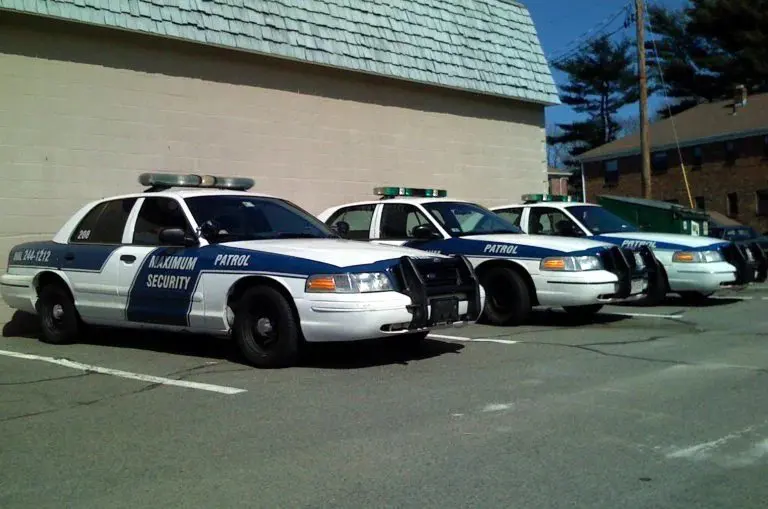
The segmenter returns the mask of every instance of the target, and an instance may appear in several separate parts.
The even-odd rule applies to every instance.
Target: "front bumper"
[[[690,291],[708,294],[722,289],[744,284],[739,282],[738,269],[732,264],[728,262],[696,263],[679,263],[673,262],[667,269],[667,277],[671,292]]]
[[[357,341],[424,331],[443,324],[471,323],[477,320],[483,308],[485,296],[472,267],[464,256],[450,259],[416,259],[404,256],[391,273],[401,291],[347,295],[315,295],[295,300],[301,319],[302,332],[307,342]]]

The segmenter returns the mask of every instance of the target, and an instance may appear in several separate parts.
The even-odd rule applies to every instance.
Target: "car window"
[[[221,242],[286,238],[329,238],[336,237],[323,222],[294,204],[281,199],[248,195],[211,195],[188,198],[185,201],[206,240],[213,243]]]
[[[495,211],[495,213],[508,221],[518,227],[520,227],[521,219],[523,211],[523,208],[509,208]]]
[[[158,234],[162,229],[171,228],[178,228],[183,230],[191,237],[194,233],[179,202],[175,199],[164,197],[151,197],[145,199],[140,209],[134,229],[132,243],[139,245],[160,245]]]
[[[581,231],[575,222],[560,209],[545,207],[531,207],[529,214],[529,233],[543,235],[570,236]]]
[[[326,223],[331,227],[333,227],[340,222],[346,222],[349,226],[349,231],[347,238],[355,240],[369,240],[370,236],[370,229],[376,204],[363,205],[348,207],[338,210],[330,217]]]
[[[102,202],[92,208],[80,222],[73,232],[70,238],[70,243],[77,244],[121,244],[126,222],[137,198],[127,198]]]
[[[639,231],[638,227],[604,208],[598,206],[580,205],[568,206],[568,212],[574,216],[587,230],[596,235],[612,233],[633,232]]]
[[[423,225],[432,225],[424,213],[415,206],[411,204],[397,203],[392,203],[383,205],[380,227],[380,239],[394,240],[397,239],[409,239],[414,237],[413,230],[416,226]]]
[[[464,202],[436,201],[423,203],[424,207],[449,234],[454,237],[473,235],[505,233],[521,233],[520,229],[502,217],[476,204]]]

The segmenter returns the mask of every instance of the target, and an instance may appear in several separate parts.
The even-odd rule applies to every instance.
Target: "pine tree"
[[[692,0],[688,6],[679,10],[670,10],[656,5],[649,8],[649,23],[654,39],[645,44],[649,54],[649,76],[655,79],[656,86],[660,86],[659,66],[661,69],[667,96],[675,102],[671,105],[672,115],[702,102],[710,102],[731,98],[735,84],[744,84],[752,93],[768,91],[768,0]],[[658,113],[665,118],[668,114],[666,106]]]
[[[570,144],[570,157],[574,157],[586,151],[616,139],[621,129],[617,116],[619,109],[638,100],[639,94],[637,79],[633,64],[633,44],[626,38],[614,44],[608,35],[604,35],[591,41],[576,55],[564,61],[553,63],[554,67],[568,75],[569,82],[561,87],[561,99],[563,103],[572,107],[576,113],[586,115],[585,119],[566,124],[557,124],[562,133],[548,138],[550,144]],[[574,161],[568,161],[569,166]]]

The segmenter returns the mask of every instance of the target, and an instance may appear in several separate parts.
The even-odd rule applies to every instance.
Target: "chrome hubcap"
[[[273,326],[271,321],[267,318],[263,317],[258,320],[256,326],[257,332],[261,335],[267,335],[273,331]]]

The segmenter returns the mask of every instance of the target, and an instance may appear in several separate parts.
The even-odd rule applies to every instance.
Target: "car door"
[[[347,223],[349,230],[345,236],[345,238],[352,240],[369,241],[372,237],[373,219],[377,204],[364,204],[344,207],[343,207],[334,212],[325,222],[328,227],[335,228],[342,222]]]
[[[122,305],[117,291],[118,273],[118,260],[117,253],[121,247],[128,218],[138,198],[133,197],[103,201],[95,205],[83,218],[73,231],[69,240],[61,262],[61,268],[71,285],[77,309],[82,318],[89,323],[108,325],[120,322],[122,318]]]
[[[583,236],[583,232],[573,219],[560,209],[552,207],[531,207],[528,216],[528,226],[527,231],[529,234],[574,237]]]
[[[190,238],[196,238],[185,208],[180,200],[170,197],[158,196],[143,198],[129,224],[127,243],[119,251],[118,294],[123,306],[125,321],[139,324],[184,327],[189,326],[189,317],[194,302],[199,307],[203,306],[202,290],[197,285],[203,263],[199,261],[200,245],[189,246],[163,245],[159,238],[160,231],[167,228],[179,228],[185,231]]]
[[[495,213],[506,220],[510,222],[519,228],[523,229],[521,225],[525,208],[523,207],[511,207],[503,209],[494,210],[494,214]]]
[[[372,233],[372,240],[376,243],[387,245],[407,246],[419,249],[423,248],[431,248],[436,242],[440,242],[444,237],[435,223],[418,207],[411,203],[394,202],[381,204],[379,212],[376,216],[375,227]],[[414,228],[421,225],[428,225],[441,236],[434,241],[425,241],[417,239],[414,235]]]

